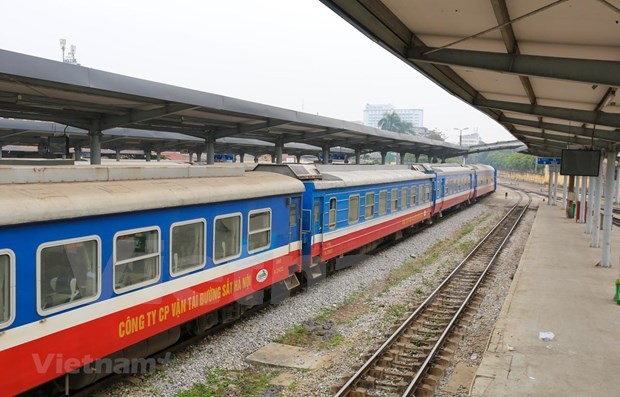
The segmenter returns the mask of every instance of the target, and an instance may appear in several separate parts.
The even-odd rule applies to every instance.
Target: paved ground
[[[565,218],[561,208],[541,205],[512,286],[472,387],[471,396],[603,396],[620,395],[620,306],[612,300],[618,271],[620,244],[620,230],[614,227],[612,247],[613,266],[610,270],[594,266],[600,261],[601,249],[589,248],[591,236],[584,233],[584,225]],[[552,331],[556,337],[551,341],[539,340],[539,331]]]

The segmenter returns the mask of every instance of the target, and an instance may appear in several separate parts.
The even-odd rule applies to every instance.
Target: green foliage
[[[396,112],[392,111],[391,113],[385,113],[383,117],[379,120],[378,125],[380,129],[401,133],[406,133],[413,134],[413,127],[412,123],[402,120]]]
[[[520,171],[529,172],[533,172],[537,171],[536,160],[535,156],[519,153],[515,153],[506,150],[504,151],[497,151],[482,153],[470,156],[469,163],[479,163],[488,164],[500,170]],[[542,167],[539,167],[538,171],[542,172]]]
[[[276,339],[276,342],[284,344],[298,346],[303,345],[306,341],[308,337],[308,330],[301,325],[294,325],[293,327],[286,330],[284,335]]]
[[[242,372],[236,371],[225,371],[219,368],[207,368],[206,375],[206,381],[195,385],[191,389],[183,391],[177,394],[178,397],[224,397],[232,394],[244,397],[251,397],[263,392],[269,385],[270,380],[274,376],[275,372],[247,371]]]

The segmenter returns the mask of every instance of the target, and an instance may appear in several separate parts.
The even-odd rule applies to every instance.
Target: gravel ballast
[[[480,220],[468,238],[477,239],[481,237],[482,231],[495,221],[505,210],[507,202],[502,191],[483,201],[459,212],[399,243],[372,256],[351,268],[340,271],[327,279],[310,287],[303,293],[291,297],[212,336],[176,355],[167,365],[137,384],[120,383],[104,392],[108,396],[173,396],[197,383],[206,382],[206,369],[216,367],[225,370],[241,371],[250,369],[252,365],[245,362],[245,357],[265,345],[283,336],[287,329],[318,316],[323,308],[338,308],[350,296],[378,281],[385,279],[391,270],[400,266],[406,261],[421,255],[438,241],[449,237],[467,223],[476,220]],[[413,297],[422,290],[425,295],[432,290],[446,272],[459,261],[458,254],[447,252],[437,262],[424,267],[420,272],[390,289],[389,293],[374,297],[368,303],[372,309],[356,318],[345,327],[341,326],[338,330],[344,337],[345,341],[331,351],[326,352],[327,360],[324,368],[310,372],[287,370],[294,374],[296,385],[295,390],[286,389],[280,390],[279,396],[322,396],[331,395],[330,388],[344,373],[351,372],[351,365],[360,362],[360,355],[388,330],[390,324],[385,312],[389,308]]]

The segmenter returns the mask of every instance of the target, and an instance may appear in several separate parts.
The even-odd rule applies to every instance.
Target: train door
[[[301,242],[301,222],[301,196],[293,196],[288,199],[290,199],[288,207],[289,209],[289,252],[291,252],[291,244],[297,242]],[[296,250],[300,250],[302,248],[297,246]]]

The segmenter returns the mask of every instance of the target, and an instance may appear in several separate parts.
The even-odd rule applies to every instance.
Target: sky
[[[349,121],[361,121],[366,104],[392,104],[398,108],[424,109],[424,127],[441,130],[451,142],[458,142],[459,128],[468,128],[463,133],[478,132],[485,143],[514,139],[503,127],[487,116],[453,96],[375,43],[317,0],[147,0],[89,0],[21,0],[17,1],[1,0],[4,17],[0,34],[0,49],[61,61],[60,38],[67,39],[67,50],[75,44],[77,61],[83,66],[105,71]]]

